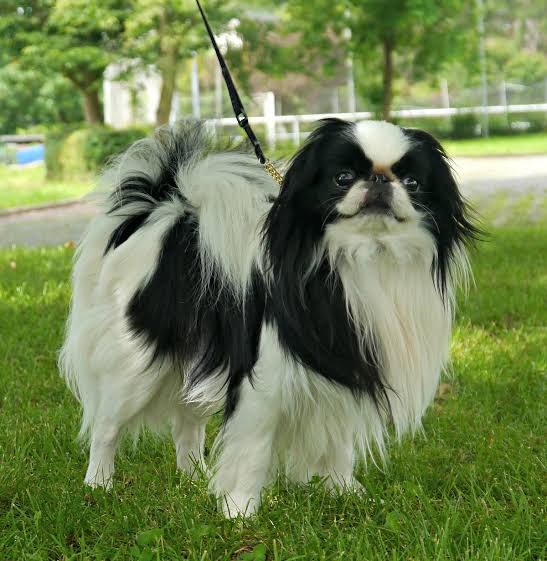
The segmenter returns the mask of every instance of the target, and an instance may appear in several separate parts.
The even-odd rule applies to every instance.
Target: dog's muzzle
[[[387,180],[385,181],[377,181],[367,183],[367,188],[360,209],[362,213],[387,213],[392,210],[393,192],[393,188],[385,176],[381,176]]]

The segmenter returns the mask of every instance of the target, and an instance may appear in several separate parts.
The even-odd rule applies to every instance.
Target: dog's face
[[[372,228],[376,230],[388,229],[396,223],[403,223],[416,220],[419,215],[418,208],[423,208],[423,204],[419,200],[422,191],[427,194],[430,188],[429,158],[414,149],[412,140],[399,128],[383,122],[366,122],[353,127],[354,140],[342,140],[336,148],[340,151],[330,163],[326,171],[326,177],[332,173],[332,184],[334,191],[330,199],[336,201],[327,221],[337,222],[354,219],[355,227],[365,230]],[[343,153],[351,154],[351,158],[344,158]],[[352,146],[343,146],[348,143]],[[327,179],[325,187],[329,184]]]
[[[436,273],[439,281],[444,284],[448,263],[459,245],[477,232],[466,217],[466,208],[450,169],[448,160],[440,144],[429,134],[415,129],[404,129],[386,122],[367,121],[356,124],[334,119],[329,119],[322,122],[293,160],[287,172],[278,205],[285,216],[279,216],[278,232],[286,231],[285,248],[300,234],[305,238],[317,240],[335,236],[339,243],[351,238],[352,245],[359,239],[365,240],[388,233],[396,235],[404,245],[405,236],[410,241],[414,233],[421,231],[430,242],[436,255]]]
[[[458,192],[446,158],[435,138],[421,131],[404,129],[386,122],[367,121],[356,124],[329,119],[314,131],[305,146],[295,158],[287,174],[286,188],[294,190],[295,203],[306,213],[320,220],[322,229],[331,224],[353,219],[355,226],[363,231],[394,228],[398,224],[411,223],[422,218],[440,218],[451,213],[453,197]]]

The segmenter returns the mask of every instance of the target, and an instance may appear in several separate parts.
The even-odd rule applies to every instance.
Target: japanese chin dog
[[[419,428],[423,414],[434,397],[441,371],[447,363],[456,289],[468,272],[466,248],[479,233],[451,172],[449,161],[440,144],[426,132],[377,121],[354,123],[331,119],[321,121],[288,165],[281,190],[247,150],[217,149],[204,123],[187,123],[156,131],[155,137],[135,143],[104,175],[110,191],[98,216],[91,223],[75,256],[72,305],[59,367],[83,409],[81,436],[89,439],[90,455],[85,484],[109,487],[112,483],[116,447],[125,429],[135,433],[142,426],[170,426],[179,468],[193,474],[205,468],[204,449],[205,426],[209,415],[223,409],[223,424],[211,451],[210,486],[227,516],[250,515],[259,507],[262,488],[281,470],[291,481],[305,482],[317,474],[333,489],[354,490],[360,487],[353,474],[356,461],[370,454],[383,457],[388,433],[398,438]]]

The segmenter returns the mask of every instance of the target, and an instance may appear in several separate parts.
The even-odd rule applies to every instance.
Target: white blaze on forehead
[[[411,140],[405,135],[400,127],[384,121],[363,121],[355,124],[355,132],[357,139],[365,154],[372,162],[374,166],[383,167],[387,168],[394,164],[401,159],[411,146]]]

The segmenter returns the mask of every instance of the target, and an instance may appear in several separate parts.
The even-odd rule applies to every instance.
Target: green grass
[[[386,467],[361,469],[357,475],[366,488],[366,496],[330,496],[318,482],[304,488],[279,482],[265,493],[263,508],[256,517],[242,523],[222,519],[202,482],[193,482],[176,472],[174,450],[169,440],[145,438],[135,450],[128,446],[119,459],[113,492],[89,491],[82,486],[87,457],[74,440],[78,427],[78,406],[58,376],[54,363],[68,307],[71,248],[0,251],[0,560],[70,559],[311,560],[331,559],[367,561],[422,560],[538,561],[547,558],[544,521],[546,504],[545,453],[546,288],[547,274],[543,260],[547,236],[545,221],[530,226],[524,218],[519,223],[492,230],[492,237],[473,258],[476,284],[459,313],[453,344],[453,372],[449,391],[430,408],[425,420],[425,435],[393,446]]]
[[[5,166],[0,164],[0,209],[4,209],[45,203],[62,200],[79,198],[92,189],[92,182],[74,181],[68,182],[46,181],[45,174],[45,167],[41,165],[30,167]]]
[[[447,151],[452,157],[459,156],[475,157],[484,156],[497,156],[520,155],[543,154],[547,155],[547,133],[525,134],[527,135],[504,136],[459,140],[449,140],[443,141],[443,145]]]

